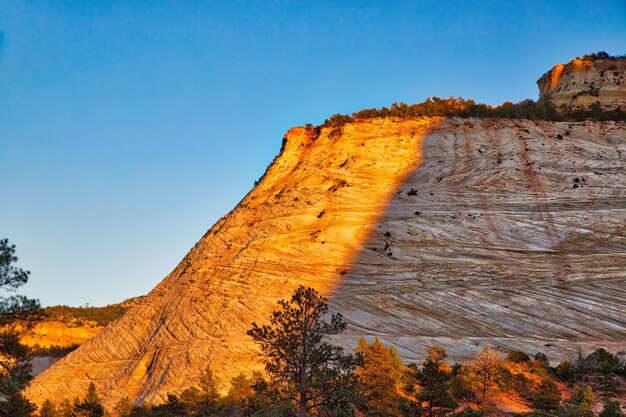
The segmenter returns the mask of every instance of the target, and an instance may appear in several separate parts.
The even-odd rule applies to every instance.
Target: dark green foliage
[[[32,417],[37,407],[19,393],[17,393],[9,396],[2,401],[2,407],[0,411],[0,416],[13,417]]]
[[[0,334],[0,417],[25,417],[31,415],[36,408],[19,393],[32,378],[32,367],[28,361],[28,348],[20,344],[19,339],[18,328],[29,329],[44,317],[38,301],[19,295],[0,296],[0,324],[4,329]],[[15,291],[21,286],[28,282],[30,273],[13,265],[19,260],[15,255],[15,245],[11,245],[7,239],[0,239],[0,289],[10,293]]]
[[[177,406],[180,405],[188,415],[207,414],[216,411],[220,406],[220,402],[222,398],[219,392],[219,382],[210,368],[208,366],[203,372],[198,381],[198,387],[193,387],[186,389],[181,393],[180,397],[176,397],[172,395],[168,396],[168,400],[171,399],[172,405],[175,399]]]
[[[41,320],[44,316],[38,300],[33,300],[21,295],[13,295],[9,296],[0,296],[0,327],[8,327],[13,329],[17,326],[28,327]],[[15,255],[15,245],[10,245],[8,239],[0,239],[0,289],[11,293],[16,291],[20,287],[28,282],[30,272],[17,267],[14,264],[19,260]]]
[[[237,407],[246,410],[248,398],[255,392],[252,387],[253,383],[253,378],[248,378],[245,374],[241,373],[231,379],[231,386],[225,399],[225,403],[232,407]]]
[[[542,363],[543,365],[541,366],[546,366],[549,364],[549,360],[547,356],[543,353],[539,352],[534,355],[534,360]]]
[[[349,355],[344,355],[342,348],[330,344],[325,341],[327,337],[342,332],[347,327],[340,314],[331,315],[329,322],[322,319],[328,310],[327,301],[313,289],[300,286],[295,292],[289,301],[283,300],[279,301],[279,310],[274,311],[270,319],[270,325],[258,326],[255,322],[247,333],[260,345],[266,370],[272,376],[284,384],[286,390],[295,393],[294,405],[298,410],[298,415],[302,417],[320,410],[320,399],[326,397],[322,386],[316,385],[315,380],[336,372],[341,374],[350,370],[349,364],[355,362],[355,358]],[[287,394],[281,397],[285,399],[293,397]]]
[[[313,414],[317,416],[336,417],[348,417],[354,415],[354,410],[364,404],[364,400],[360,397],[358,379],[354,373],[355,361],[350,359],[345,361],[338,367],[328,367],[315,374],[311,381],[311,389],[313,393],[312,397],[318,398],[318,406],[313,409]]]
[[[61,417],[58,412],[56,407],[50,400],[46,400],[41,406],[39,410],[39,417]]]
[[[151,408],[143,407],[133,407],[130,417],[184,417],[188,415],[185,410],[184,406],[176,395],[168,394],[166,402]]]
[[[505,360],[506,361],[518,363],[523,363],[528,362],[531,360],[529,356],[525,353],[521,351],[511,351],[506,355]]]
[[[596,373],[595,381],[597,385],[604,398],[612,398],[619,391],[619,386],[615,379],[615,374],[603,372]]]
[[[589,60],[593,61],[601,59],[626,59],[626,55],[621,55],[613,56],[604,51],[599,51],[599,52],[588,54],[583,55],[582,60]]]
[[[445,99],[437,97],[432,97],[421,103],[409,105],[405,103],[393,103],[390,108],[384,107],[380,109],[366,109],[355,112],[350,115],[334,115],[329,119],[325,120],[323,127],[332,127],[334,132],[343,125],[358,119],[365,119],[395,117],[405,119],[415,119],[425,117],[450,117],[454,116],[463,118],[474,117],[561,121],[604,120],[611,120],[622,121],[626,120],[626,111],[619,109],[611,111],[603,110],[596,105],[592,105],[590,109],[574,109],[562,108],[556,109],[549,99],[543,98],[537,101],[527,99],[516,103],[506,102],[499,106],[492,106],[461,98],[452,97]]]
[[[259,417],[265,417],[292,416],[296,414],[296,409],[290,400],[286,398],[286,394],[285,387],[275,381],[269,382],[260,375],[253,375],[253,381],[252,385],[253,393],[247,400],[247,408],[244,410],[246,415],[253,415]]]
[[[620,407],[620,404],[616,401],[607,401],[604,405],[602,412],[599,415],[599,417],[624,417],[624,413],[622,411]]]
[[[618,357],[612,354],[603,348],[599,348],[587,356],[586,360],[587,360],[591,367],[594,367],[598,372],[605,373],[609,373],[617,371],[620,366],[622,365]]]
[[[42,347],[36,344],[30,348],[30,357],[54,357],[58,358],[62,357],[75,350],[81,345],[78,344],[73,344],[69,346],[65,346],[51,345],[47,347]]]
[[[571,398],[565,401],[565,413],[570,417],[594,417],[593,408],[596,402],[596,396],[591,386],[587,385],[588,386],[578,386],[572,394]]]
[[[523,415],[525,416],[523,417],[550,417],[554,415],[552,413],[548,413],[543,411],[538,411],[536,410],[531,412]]]
[[[84,399],[81,401],[77,399],[74,403],[73,410],[74,413],[72,417],[104,417],[104,409],[96,392],[95,387],[92,381],[89,386],[88,391]]]
[[[556,368],[556,372],[559,378],[564,381],[571,381],[575,379],[576,375],[575,369],[570,362],[566,360],[561,362]]]
[[[56,320],[64,323],[71,327],[79,327],[85,324],[84,322],[94,322],[100,326],[106,326],[113,321],[119,318],[129,309],[129,303],[121,303],[100,307],[72,307],[63,305],[57,306],[47,307],[43,310],[51,320]]]
[[[467,369],[460,364],[455,364],[452,368],[452,374],[451,378],[448,383],[451,395],[458,400],[469,400],[474,399],[475,395],[472,389],[471,381],[467,373]]]
[[[559,388],[550,378],[544,378],[533,396],[533,408],[537,410],[548,411],[556,411],[560,405],[561,395]]]
[[[120,399],[113,408],[114,413],[118,417],[124,417],[128,416],[131,412],[133,407],[129,397],[125,397],[121,399]]]
[[[422,369],[416,372],[415,376],[421,388],[417,396],[418,401],[424,404],[424,415],[427,417],[440,417],[446,415],[457,406],[449,391],[449,382],[452,377],[452,373],[444,369],[444,360],[447,355],[442,348],[435,347],[429,349],[429,354],[427,359],[423,364]]]

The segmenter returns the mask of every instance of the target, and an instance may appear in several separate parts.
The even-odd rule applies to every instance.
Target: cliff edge
[[[160,284],[102,332],[39,375],[27,389],[26,395],[35,402],[83,396],[92,381],[107,407],[127,396],[136,403],[158,403],[196,384],[207,364],[224,381],[235,375],[261,368],[256,346],[246,333],[253,321],[264,324],[280,299],[287,299],[299,285],[311,286],[329,298],[331,312],[341,312],[349,326],[338,342],[351,350],[359,337],[379,337],[384,343],[393,343],[404,360],[419,361],[429,345],[444,346],[452,360],[462,360],[486,345],[544,353],[553,361],[566,359],[578,349],[623,349],[626,332],[626,123],[611,121],[564,121],[445,117],[393,117],[375,112],[371,118],[339,117],[342,122],[319,128],[293,128],[285,135],[282,150],[254,189],[229,213],[217,222]],[[624,84],[626,59],[595,59],[559,64],[538,81],[542,97],[549,97],[557,106],[582,107],[599,102],[604,109],[626,108]],[[439,105],[437,99],[422,107]]]
[[[356,121],[337,128],[310,129],[294,128],[286,134],[284,148],[257,186],[201,239],[170,275],[115,323],[39,375],[26,392],[34,401],[80,397],[93,381],[107,406],[128,395],[135,402],[163,402],[167,395],[195,385],[207,364],[225,381],[236,374],[261,368],[255,345],[246,334],[252,321],[264,323],[280,299],[288,298],[298,285],[311,286],[330,298],[330,310],[342,312],[349,326],[340,343],[351,350],[360,336],[375,336],[395,345],[404,360],[419,361],[427,346],[441,344],[454,360],[461,360],[489,343],[503,348],[545,352],[552,360],[564,360],[580,346],[586,351],[600,346],[620,350],[626,337],[626,232],[626,124],[611,122],[561,122],[468,118],[404,120],[387,118]]]
[[[597,101],[603,110],[626,109],[626,58],[606,58],[602,59],[590,58],[581,59],[577,58],[568,63],[556,65],[537,81],[541,98],[548,97],[557,108],[563,106],[574,109],[581,108],[586,110]]]

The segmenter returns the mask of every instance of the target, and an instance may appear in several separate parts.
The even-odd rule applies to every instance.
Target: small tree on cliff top
[[[313,289],[300,286],[295,292],[289,301],[283,300],[279,301],[279,310],[273,312],[268,325],[259,326],[255,322],[247,333],[260,345],[267,372],[293,388],[294,395],[285,394],[293,402],[297,409],[300,417],[316,412],[325,393],[320,392],[315,381],[330,370],[341,369],[352,357],[344,355],[342,348],[326,343],[325,338],[342,332],[347,327],[340,314],[331,315],[329,322],[322,319],[328,310],[327,300]]]

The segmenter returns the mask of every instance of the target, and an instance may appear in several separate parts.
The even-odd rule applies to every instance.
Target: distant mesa
[[[566,64],[557,64],[537,81],[541,98],[549,98],[557,108],[566,107],[573,109],[579,108],[586,109],[598,101],[603,110],[626,109],[626,56],[616,57],[601,52],[574,59]]]

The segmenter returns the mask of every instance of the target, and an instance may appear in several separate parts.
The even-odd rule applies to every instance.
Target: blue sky
[[[169,272],[214,222],[237,204],[279,150],[282,136],[291,126],[321,122],[330,115],[399,102],[417,103],[429,96],[461,96],[492,104],[537,97],[536,80],[553,65],[589,52],[626,53],[626,1],[353,1],[182,1],[0,1],[0,235],[16,244],[21,266],[32,271],[31,281],[22,291],[45,304],[102,305],[149,292]]]

